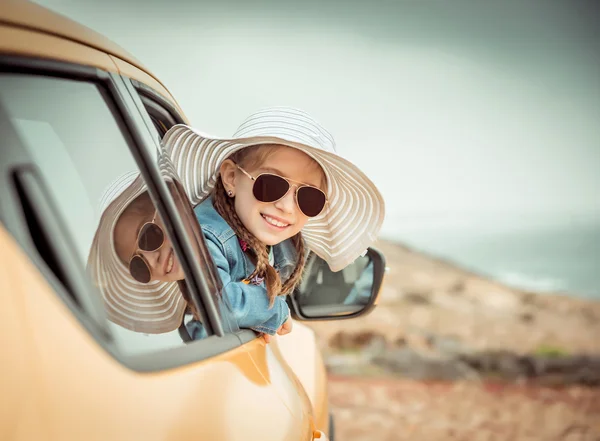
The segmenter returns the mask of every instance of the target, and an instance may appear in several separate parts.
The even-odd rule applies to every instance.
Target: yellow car
[[[174,124],[188,122],[182,110],[164,85],[127,52],[95,32],[30,2],[5,0],[0,7],[0,341],[3,354],[0,381],[0,440],[164,440],[303,440],[335,438],[328,402],[325,369],[311,330],[296,321],[293,332],[268,344],[254,332],[222,321],[218,276],[201,239],[195,241],[162,177],[157,159],[162,135]],[[102,208],[99,200],[110,182],[132,168],[141,176],[174,244],[179,260],[185,262],[189,301],[200,309],[210,334],[207,338],[191,340],[183,323],[171,332],[156,334],[134,332],[109,321],[98,287],[91,282],[86,266]],[[353,318],[374,308],[383,276],[383,255],[371,248],[365,256],[340,273],[331,273],[319,258],[312,255],[304,282],[288,300],[295,320],[325,320]]]

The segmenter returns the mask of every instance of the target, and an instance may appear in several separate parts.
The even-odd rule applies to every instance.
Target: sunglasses
[[[261,202],[268,203],[275,202],[283,198],[291,188],[293,182],[296,188],[295,197],[298,208],[308,217],[314,217],[320,214],[327,202],[327,198],[324,192],[318,188],[291,180],[272,173],[262,173],[255,177],[251,175],[236,163],[237,168],[241,170],[247,177],[254,181],[253,188],[253,194],[256,199]]]
[[[137,241],[137,249],[146,252],[151,252],[159,250],[165,242],[165,235],[163,229],[155,223],[156,212],[151,222],[147,222],[143,224],[138,234]],[[152,278],[151,268],[145,258],[136,251],[129,261],[129,271],[132,277],[137,281],[145,284],[150,282]]]

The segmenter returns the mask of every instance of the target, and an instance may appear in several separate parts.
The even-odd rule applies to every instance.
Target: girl
[[[225,294],[240,328],[248,327],[264,334],[268,342],[271,335],[290,333],[291,323],[284,295],[290,293],[301,278],[308,251],[312,251],[328,263],[332,271],[339,271],[367,250],[376,238],[384,217],[384,202],[375,185],[354,165],[337,154],[332,136],[305,112],[289,108],[277,107],[260,111],[248,117],[230,140],[212,137],[183,125],[174,126],[164,136],[163,145],[171,157],[200,222],[207,245],[217,266]],[[194,321],[193,335],[199,338],[204,334],[201,325]]]
[[[208,336],[201,322],[201,316],[188,297],[184,273],[163,223],[139,173],[133,171],[124,174],[111,183],[104,193],[100,205],[101,216],[88,259],[88,266],[92,278],[102,294],[108,318],[113,322],[132,331],[155,334],[169,332],[180,327],[186,310],[195,318],[187,327],[194,338],[199,339]],[[282,297],[276,300],[277,309],[270,310],[269,300],[258,286],[250,286],[238,292],[233,285],[228,285],[224,295],[214,299],[220,302],[222,323],[226,331],[234,332],[240,326],[273,333],[278,330],[282,333],[289,332],[291,321],[285,327],[281,321],[282,317],[288,318],[289,312]],[[167,155],[160,155],[158,167],[173,197],[191,244],[191,248],[198,260],[204,261],[199,244],[202,234],[197,218]],[[220,220],[211,227],[210,212],[202,216],[207,222],[204,234],[214,233],[226,223],[212,209],[213,217]],[[293,251],[278,248],[275,253],[286,271],[293,263]],[[219,268],[226,264],[222,256],[209,247]],[[223,237],[223,230],[216,235],[216,241]],[[204,204],[201,208],[210,208],[212,204]]]

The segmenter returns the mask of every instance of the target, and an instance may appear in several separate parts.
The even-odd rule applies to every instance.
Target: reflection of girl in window
[[[88,267],[92,277],[102,294],[108,317],[112,321],[130,330],[147,333],[164,333],[179,328],[186,310],[191,312],[196,319],[201,319],[188,298],[183,271],[161,219],[158,215],[141,176],[136,172],[131,172],[116,179],[105,192],[101,202],[101,219],[93,241],[88,261]],[[201,233],[191,207],[180,183],[169,177],[166,183],[174,200],[189,239],[199,238]],[[191,240],[193,252],[199,253],[198,240]]]

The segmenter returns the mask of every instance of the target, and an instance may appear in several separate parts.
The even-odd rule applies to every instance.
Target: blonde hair
[[[290,277],[282,284],[279,274],[270,264],[266,245],[258,240],[242,223],[235,210],[234,199],[227,196],[226,190],[220,176],[219,176],[212,194],[215,209],[233,229],[238,238],[247,243],[254,256],[256,270],[247,278],[251,279],[257,276],[264,278],[270,305],[273,305],[276,296],[290,293],[300,281],[306,261],[304,242],[300,231],[291,238],[296,251],[297,257],[296,265]],[[276,144],[264,144],[245,148],[233,154],[228,158],[241,166],[252,167],[263,162],[269,154],[278,149],[284,147]]]

